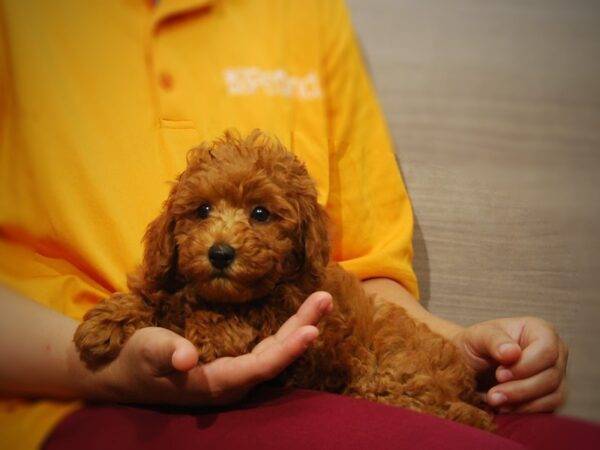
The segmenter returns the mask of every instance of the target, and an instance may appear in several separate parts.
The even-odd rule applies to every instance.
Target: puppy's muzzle
[[[235,249],[228,244],[224,243],[219,243],[213,245],[209,248],[208,255],[210,261],[213,267],[217,269],[221,270],[225,269],[231,265],[235,258]]]

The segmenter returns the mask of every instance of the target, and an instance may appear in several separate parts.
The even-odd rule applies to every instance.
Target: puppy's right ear
[[[144,238],[145,248],[142,269],[142,275],[144,282],[144,288],[152,292],[161,291],[174,292],[177,288],[177,282],[176,278],[177,268],[177,250],[174,236],[175,220],[169,212],[170,207],[166,204],[164,209],[160,215],[148,225]]]

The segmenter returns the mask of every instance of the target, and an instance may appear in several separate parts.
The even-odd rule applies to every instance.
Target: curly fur
[[[277,141],[256,130],[245,139],[232,132],[210,144],[205,143],[189,152],[187,168],[174,185],[160,215],[148,227],[145,237],[145,251],[142,267],[129,278],[130,293],[117,293],[101,302],[87,313],[74,338],[82,359],[92,368],[98,368],[114,359],[130,335],[139,327],[162,326],[183,335],[196,345],[201,364],[225,356],[237,356],[248,352],[262,339],[274,333],[294,313],[309,294],[317,290],[329,291],[334,299],[334,311],[320,321],[320,338],[278,378],[284,385],[336,392],[433,414],[488,430],[492,428],[491,416],[479,408],[473,371],[464,362],[453,344],[409,317],[403,308],[383,302],[377,302],[364,291],[356,278],[328,259],[330,251],[325,214],[317,203],[316,189],[303,164]],[[226,244],[236,250],[233,262],[223,270],[210,263],[209,250],[214,244]],[[272,213],[266,222],[253,219],[252,212],[258,205]],[[207,215],[199,211],[203,205],[211,208]]]

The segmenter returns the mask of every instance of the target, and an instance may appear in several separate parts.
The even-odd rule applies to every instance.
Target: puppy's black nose
[[[220,269],[224,269],[230,265],[235,258],[235,249],[228,244],[221,243],[219,244],[215,244],[211,246],[208,252],[209,259],[214,268]]]

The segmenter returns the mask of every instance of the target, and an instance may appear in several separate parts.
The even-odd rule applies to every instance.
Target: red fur
[[[317,203],[316,189],[303,164],[277,141],[255,131],[244,140],[231,131],[218,141],[193,149],[188,156],[188,166],[172,189],[161,214],[147,228],[143,265],[129,280],[130,293],[113,295],[88,312],[75,335],[75,341],[83,360],[92,368],[97,368],[115,358],[128,337],[138,328],[154,325],[166,327],[183,335],[197,346],[201,364],[223,356],[237,356],[248,352],[262,339],[273,334],[294,313],[309,294],[317,290],[326,290],[334,296],[334,311],[320,321],[320,338],[278,378],[285,385],[337,392],[425,412],[486,429],[492,429],[492,418],[477,406],[474,373],[466,364],[453,344],[409,317],[403,308],[384,302],[377,302],[363,290],[358,280],[335,263],[328,263],[330,250],[325,213]],[[235,249],[235,260],[222,274],[212,266],[208,256],[209,247],[224,242]],[[272,214],[267,222],[259,222],[250,217],[255,206],[266,207]],[[205,203],[213,207],[207,217],[200,216],[197,209]]]

